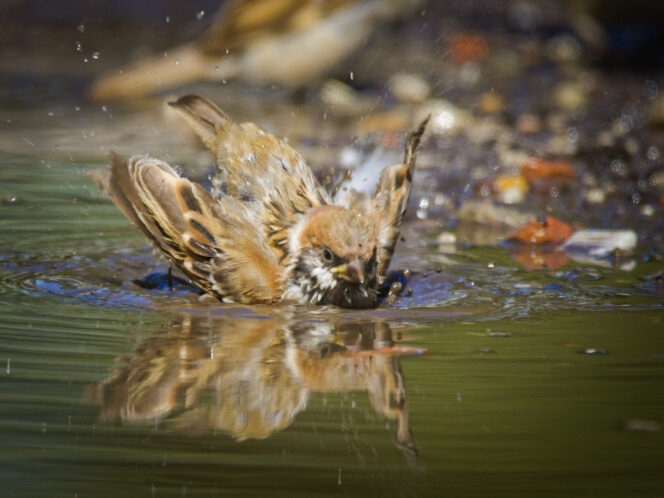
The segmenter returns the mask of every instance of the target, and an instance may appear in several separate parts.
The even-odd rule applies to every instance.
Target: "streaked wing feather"
[[[377,274],[379,282],[383,281],[386,275],[400,231],[403,218],[407,208],[412,188],[412,181],[415,164],[416,152],[429,119],[428,116],[416,130],[410,133],[407,140],[404,163],[386,168],[382,171],[373,197],[373,210],[378,228],[377,267]]]
[[[234,124],[223,112],[210,102],[200,97],[188,95],[171,104],[193,128],[216,155],[218,163],[213,179],[213,195],[220,199],[229,196],[241,202],[257,216],[263,228],[263,234],[281,259],[287,256],[287,238],[290,227],[310,208],[331,203],[329,196],[319,183],[302,157],[286,143],[252,123]]]
[[[202,289],[222,299],[245,303],[276,302],[281,296],[281,271],[277,258],[258,233],[245,207],[232,198],[216,201],[200,186],[180,177],[166,163],[146,157],[132,158],[129,163],[113,154],[111,175],[97,174],[93,176],[119,207],[155,244],[172,264],[176,265]]]

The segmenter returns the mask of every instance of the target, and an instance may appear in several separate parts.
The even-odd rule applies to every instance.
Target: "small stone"
[[[664,96],[660,96],[652,100],[649,108],[647,114],[647,122],[652,126],[664,126]]]
[[[369,133],[376,132],[384,133],[395,132],[401,132],[410,128],[410,120],[408,115],[402,110],[396,110],[371,113],[361,118],[358,123],[357,127],[360,131]]]
[[[456,132],[466,128],[472,124],[473,120],[469,113],[442,99],[433,99],[425,102],[419,107],[415,114],[415,122],[419,123],[430,115],[430,120],[427,129],[428,133],[437,134],[444,134]]]
[[[584,91],[583,85],[579,83],[570,82],[566,83],[562,83],[556,87],[553,94],[554,102],[560,107],[566,110],[573,111],[586,106],[587,101],[587,97]]]
[[[457,236],[452,232],[443,232],[439,234],[436,240],[439,245],[448,246],[456,246],[457,240]]]
[[[490,114],[496,113],[502,111],[504,107],[504,103],[502,98],[494,92],[485,92],[480,96],[479,103],[479,107],[480,111]]]
[[[511,205],[512,204],[519,204],[523,202],[525,198],[525,194],[522,190],[515,186],[507,188],[499,193],[498,198],[502,203]]]
[[[524,201],[528,188],[528,184],[522,175],[501,175],[494,180],[493,185],[497,193],[497,198],[502,202],[506,204],[518,204]]]
[[[422,103],[428,98],[431,92],[430,86],[420,75],[405,73],[397,73],[392,78],[390,82],[390,89],[393,95],[400,101],[404,103]]]
[[[593,188],[588,190],[585,194],[585,198],[589,203],[596,204],[601,204],[605,202],[606,198],[606,193],[600,188]]]
[[[616,251],[620,251],[626,253],[630,253],[635,249],[637,242],[637,234],[632,230],[583,229],[576,232],[563,244],[562,249],[571,252],[585,252],[592,256],[597,258],[606,256]]]
[[[648,180],[649,185],[658,189],[664,191],[664,170],[660,170],[651,174]]]
[[[320,93],[320,97],[323,102],[330,110],[333,113],[340,116],[358,116],[366,113],[373,109],[375,104],[373,99],[368,99],[362,96],[354,89],[348,85],[338,80],[329,80],[323,84]]]
[[[517,119],[515,125],[516,131],[521,134],[532,134],[539,133],[542,128],[542,123],[540,119],[536,116],[532,114],[521,114]]]

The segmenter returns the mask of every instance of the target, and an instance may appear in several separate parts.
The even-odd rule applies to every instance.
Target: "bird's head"
[[[305,300],[313,304],[332,304],[345,307],[367,307],[375,305],[376,289],[376,248],[377,244],[376,227],[371,217],[365,213],[336,206],[325,206],[312,209],[306,214],[290,234],[289,248],[292,260],[289,281],[291,286],[296,286],[303,294]]]

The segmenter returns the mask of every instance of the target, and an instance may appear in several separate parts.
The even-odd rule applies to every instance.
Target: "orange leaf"
[[[548,243],[558,243],[563,241],[570,237],[573,232],[572,228],[567,224],[552,217],[547,216],[544,223],[537,221],[531,221],[517,230],[507,238],[518,241],[525,244],[538,245]]]
[[[546,160],[534,158],[527,161],[522,167],[521,174],[528,182],[532,183],[538,180],[543,179],[557,178],[562,179],[577,179],[577,174],[573,167],[568,162],[561,160]]]
[[[467,62],[474,62],[486,58],[489,52],[489,45],[486,39],[479,35],[465,33],[454,35],[450,42],[450,55],[453,61],[458,64],[463,64]]]

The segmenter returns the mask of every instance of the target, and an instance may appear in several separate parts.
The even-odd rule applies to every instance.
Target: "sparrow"
[[[162,55],[140,60],[127,68],[104,75],[93,84],[89,94],[95,99],[140,97],[161,90],[202,80],[223,81],[235,78],[259,84],[277,84],[292,88],[299,88],[325,75],[365,42],[378,25],[412,12],[422,0],[229,0],[224,4],[212,25],[198,40],[169,49]]]
[[[189,94],[170,104],[191,127],[217,158],[210,193],[200,185],[182,177],[167,163],[151,157],[135,156],[128,161],[114,153],[110,153],[110,170],[91,171],[92,177],[122,211],[152,242],[172,265],[176,266],[202,290],[227,303],[287,303],[329,305],[353,308],[376,307],[379,286],[385,279],[411,192],[417,149],[428,120],[424,120],[407,138],[403,163],[382,170],[372,200],[355,206],[334,205],[329,194],[319,183],[302,157],[286,143],[253,123],[235,124],[221,109],[202,97]]]

